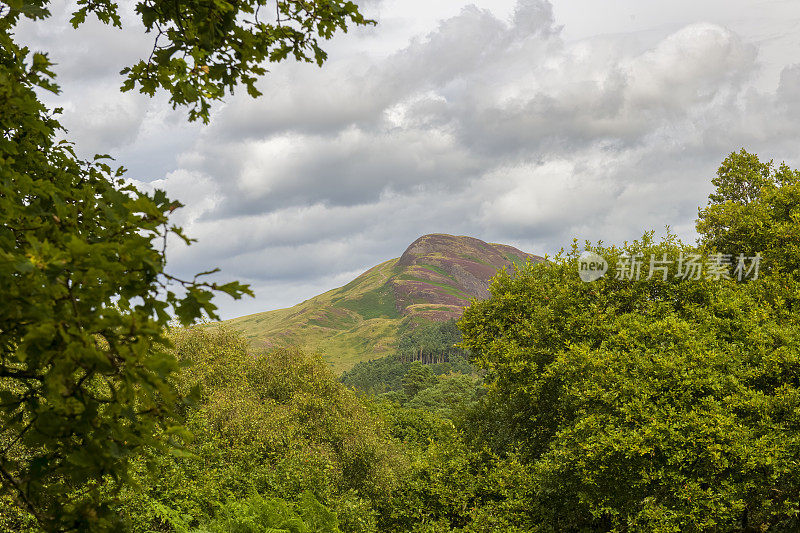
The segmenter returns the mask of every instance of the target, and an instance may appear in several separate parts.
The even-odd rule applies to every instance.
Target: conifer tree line
[[[400,337],[397,350],[397,357],[404,362],[412,362],[417,361],[424,364],[447,363],[453,358],[464,358],[467,352],[458,346],[462,339],[455,320],[452,319],[444,322],[418,325]]]

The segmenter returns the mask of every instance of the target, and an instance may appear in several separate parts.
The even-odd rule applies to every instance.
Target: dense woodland
[[[425,409],[448,419],[473,407],[483,392],[481,373],[469,362],[469,352],[458,346],[463,340],[454,319],[446,322],[418,324],[400,337],[396,353],[390,356],[359,363],[340,377],[341,382],[355,391],[372,396],[377,401],[393,403],[398,406]]]
[[[0,531],[301,532],[799,531],[800,522],[800,172],[741,150],[726,157],[713,180],[714,191],[697,215],[698,244],[680,243],[670,232],[617,246],[585,243],[540,263],[496,275],[489,299],[471,304],[458,324],[421,325],[406,332],[393,357],[359,365],[339,379],[320,357],[289,348],[255,352],[235,331],[190,326],[203,316],[216,317],[212,296],[221,291],[237,297],[250,293],[246,286],[177,279],[167,272],[164,245],[168,233],[191,242],[168,218],[181,205],[160,192],[144,193],[127,183],[105,157],[82,162],[36,91],[58,91],[48,58],[15,42],[14,29],[20,18],[47,19],[47,1],[13,2],[0,6],[0,356]],[[251,22],[260,3],[142,1],[136,7],[145,27],[164,38],[149,58],[126,69],[125,90],[168,91],[173,105],[189,107],[190,119],[209,120],[210,106],[239,85],[251,92],[265,62],[292,58],[322,63],[326,57],[318,42],[349,25],[369,24],[351,2],[277,2],[281,24]],[[761,256],[760,275],[741,280],[681,277],[674,264],[663,278],[617,279],[613,273],[587,284],[577,277],[578,256],[588,249],[616,264],[626,254],[715,257]],[[119,26],[115,3],[79,1],[72,22],[77,26],[89,15]]]
[[[576,263],[581,247],[537,265],[498,274],[489,300],[474,303],[459,322],[460,335],[450,323],[422,325],[399,342],[398,355],[360,364],[338,379],[320,358],[291,349],[254,353],[239,335],[223,328],[172,329],[164,341],[177,364],[168,381],[177,399],[173,425],[159,428],[153,438],[169,447],[141,446],[120,483],[109,473],[83,483],[45,477],[67,492],[49,492],[43,505],[64,504],[90,496],[103,514],[78,516],[83,528],[141,531],[353,531],[796,531],[800,498],[800,314],[800,239],[795,228],[800,216],[800,174],[742,151],[726,159],[714,181],[717,189],[697,221],[703,239],[696,247],[682,244],[669,234],[659,241],[649,234],[623,248],[589,246],[609,259],[622,253],[761,252],[765,261],[757,280],[619,279],[609,276],[588,284],[578,280]],[[12,531],[39,531],[38,520],[6,491],[2,500],[2,529]],[[461,345],[449,363],[424,364],[404,358],[402,350],[451,350],[453,340]],[[37,446],[14,446],[3,438],[21,463],[36,455]]]

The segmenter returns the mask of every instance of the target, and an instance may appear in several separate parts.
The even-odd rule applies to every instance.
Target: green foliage
[[[304,492],[296,506],[280,498],[271,498],[256,494],[240,499],[230,500],[218,509],[215,517],[196,529],[192,529],[191,533],[260,533],[266,531],[273,533],[339,533],[337,516],[318,502],[310,492]],[[153,501],[150,506],[164,521],[170,528],[178,533],[190,533],[190,528],[186,522],[192,517],[184,517],[174,510],[159,502]]]
[[[295,350],[277,350],[261,354],[249,354],[246,341],[224,328],[197,328],[175,332],[172,339],[179,362],[187,364],[175,379],[176,389],[184,391],[199,383],[198,405],[186,409],[187,426],[195,436],[182,455],[153,454],[140,463],[135,485],[125,492],[119,511],[128,518],[134,531],[167,530],[176,521],[152,510],[167,507],[190,528],[213,522],[223,512],[219,502],[243,501],[253,494],[290,501],[297,495],[309,490],[338,515],[341,526],[345,531],[372,531],[373,502],[386,499],[395,486],[406,461],[378,417],[368,411],[354,394],[339,384],[318,356],[311,356]]]
[[[453,375],[451,376],[442,376],[431,385],[421,389],[413,396],[407,404],[408,407],[430,410],[446,418],[452,418],[457,411],[467,411],[475,405],[482,391],[480,387],[482,379],[467,375]]]
[[[255,84],[259,77],[267,72],[264,64],[291,59],[322,65],[327,58],[319,40],[328,40],[338,31],[346,32],[349,25],[361,26],[375,24],[361,14],[356,4],[348,0],[318,0],[297,2],[291,0],[231,2],[224,0],[139,0],[134,7],[147,32],[154,35],[154,43],[147,59],[121,70],[126,77],[121,90],[127,91],[138,87],[140,92],[152,96],[159,88],[169,92],[171,106],[189,106],[189,120],[201,119],[208,123],[211,102],[220,100],[241,84],[253,98],[261,94]],[[122,27],[117,4],[111,0],[78,0],[77,9],[69,22],[76,28],[92,14],[104,23]],[[10,0],[1,12],[5,23],[12,25],[22,16],[33,19],[49,17],[48,0]]]
[[[501,458],[483,451],[476,451],[465,443],[460,434],[451,427],[442,426],[430,440],[418,452],[411,471],[404,479],[403,489],[397,492],[380,515],[379,530],[383,532],[402,531],[427,532],[493,532],[504,533],[530,531],[527,495],[530,490],[526,468],[514,457]]]
[[[699,210],[697,228],[702,237],[701,242],[710,249],[737,257],[740,253],[751,257],[760,251],[764,256],[764,268],[770,270],[780,268],[800,279],[800,183],[800,172],[782,164],[776,169],[772,161],[764,163],[754,154],[750,154],[743,149],[739,152],[730,154],[723,162],[713,180],[716,190],[709,198],[708,206]]]
[[[351,369],[342,374],[340,381],[347,386],[369,394],[379,394],[391,391],[398,392],[402,390],[402,379],[408,373],[411,363],[402,361],[397,357],[393,355],[377,359],[358,363]]]
[[[410,399],[420,391],[437,383],[435,377],[450,373],[473,374],[475,369],[467,360],[467,352],[457,346],[461,339],[461,334],[454,320],[444,322],[420,324],[404,333],[400,338],[398,348],[395,354],[380,359],[357,363],[352,369],[342,374],[341,381],[348,386],[369,394],[396,393],[404,392],[405,397],[399,396],[399,400],[404,401]]]
[[[403,391],[407,397],[412,398],[419,392],[432,386],[436,383],[436,378],[429,367],[416,361],[412,363],[408,372],[402,379]]]
[[[466,352],[457,345],[461,342],[461,334],[454,319],[442,322],[423,323],[407,331],[399,340],[397,354],[402,360],[411,361],[421,361],[427,363],[437,363],[448,361],[452,358],[467,356]]]
[[[63,133],[52,112],[38,100],[36,90],[58,92],[46,54],[31,54],[11,38],[20,16],[35,20],[49,17],[47,0],[9,0],[0,9],[0,219],[0,351],[0,507],[12,502],[22,511],[20,525],[32,516],[46,529],[108,530],[118,527],[118,515],[110,512],[110,482],[127,482],[129,461],[147,449],[174,450],[188,435],[175,417],[184,402],[168,378],[177,368],[163,331],[173,316],[185,325],[203,316],[217,318],[211,296],[217,290],[238,298],[250,290],[235,282],[219,286],[198,280],[178,280],[165,272],[165,244],[170,234],[190,243],[180,228],[169,225],[169,215],[182,204],[169,200],[162,190],[148,195],[125,183],[123,168],[111,168],[108,155],[81,162],[68,142],[54,140]],[[190,120],[208,120],[210,103],[242,84],[254,97],[256,77],[266,72],[262,64],[291,57],[321,64],[326,57],[318,42],[353,24],[368,24],[352,1],[277,2],[271,22],[258,20],[264,2],[232,3],[221,0],[142,1],[135,5],[147,31],[156,34],[150,58],[122,71],[128,75],[123,87],[152,95],[159,87],[169,91],[172,105],[188,105]],[[78,26],[91,12],[104,23],[121,26],[115,2],[79,0],[71,25]]]
[[[431,443],[451,433],[454,428],[452,421],[447,420],[429,411],[404,407],[396,403],[380,399],[367,403],[367,407],[384,422],[388,436],[404,444],[404,450],[414,455]]]
[[[268,498],[258,495],[241,500],[232,501],[219,510],[217,518],[195,531],[195,533],[261,533],[267,531],[274,533],[340,533],[336,515],[323,506],[309,493],[304,493],[295,511],[286,501],[276,498]]]
[[[789,272],[796,268],[796,255],[782,253],[785,213],[780,206],[793,203],[797,174],[784,169],[770,186],[772,172],[745,154],[734,154],[724,163],[710,207],[701,212],[702,241],[713,250],[761,254],[772,259],[771,270],[754,281],[662,279],[616,280],[612,274],[588,284],[577,277],[578,247],[545,263],[527,267],[515,276],[499,273],[492,287],[492,299],[471,305],[461,322],[465,346],[473,352],[475,362],[487,371],[488,394],[466,424],[467,441],[487,446],[501,456],[519,456],[531,475],[527,500],[535,530],[724,531],[792,531],[800,527],[800,416],[800,320],[792,309],[800,292]],[[621,252],[676,256],[696,251],[669,236],[657,244],[650,235],[621,249],[593,247],[613,265]]]
[[[24,509],[18,506],[10,496],[6,495],[0,498],[0,531],[33,533],[41,531],[34,517]]]
[[[314,523],[301,509],[303,502],[292,504],[297,493],[313,492],[327,511],[319,510],[323,518],[335,513],[341,531],[362,532],[423,530],[432,521],[448,528],[465,526],[464,531],[511,531],[524,520],[523,500],[516,496],[525,475],[518,461],[470,452],[451,422],[426,409],[412,409],[358,398],[341,386],[318,358],[285,349],[253,356],[240,336],[227,330],[197,328],[173,332],[172,339],[179,362],[187,363],[174,378],[175,389],[182,392],[199,383],[198,404],[186,407],[187,426],[196,436],[181,455],[152,454],[136,463],[135,484],[123,491],[117,510],[134,531],[260,531],[270,527],[292,530],[288,521],[300,528],[293,511],[307,527]]]
[[[105,156],[80,162],[69,143],[53,141],[60,126],[35,96],[36,89],[56,91],[47,57],[17,46],[10,37],[14,15],[0,20],[0,215],[0,361],[0,492],[49,528],[112,528],[115,518],[99,499],[96,482],[105,474],[124,481],[128,461],[146,447],[170,447],[177,438],[171,411],[180,400],[165,378],[177,368],[161,333],[173,315],[187,324],[202,315],[215,316],[211,291],[220,290],[237,297],[250,291],[235,282],[221,287],[197,281],[179,281],[166,273],[163,243],[169,233],[187,240],[180,228],[169,225],[168,215],[181,204],[170,201],[161,190],[148,195],[123,182],[123,169],[112,169]],[[164,440],[153,436],[161,430]]]
[[[352,369],[342,374],[339,380],[347,386],[368,394],[401,393],[403,389],[403,380],[409,373],[413,365],[419,362],[410,362],[395,355],[364,362],[357,363]],[[453,356],[449,361],[440,363],[432,363],[424,365],[436,376],[455,374],[471,375],[475,373],[475,369],[466,358],[459,356]],[[431,381],[431,385],[437,382]]]

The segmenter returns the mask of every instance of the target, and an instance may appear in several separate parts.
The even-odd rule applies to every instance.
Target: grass
[[[474,254],[482,252],[473,246],[462,246],[457,237],[444,236],[454,241],[420,258],[425,260],[408,267],[397,266],[398,259],[389,260],[370,269],[342,287],[333,289],[292,307],[259,313],[224,321],[229,327],[241,331],[255,349],[266,349],[278,345],[292,345],[308,351],[321,353],[336,373],[352,368],[355,363],[388,355],[394,351],[401,333],[423,320],[416,312],[453,310],[455,306],[435,304],[417,295],[403,302],[408,316],[400,313],[391,280],[425,283],[445,293],[469,302],[473,297],[461,291],[455,279],[442,268],[430,263],[438,260],[451,261],[455,258],[465,258],[480,264],[496,266]],[[441,276],[444,282],[426,280],[412,274],[413,269],[423,269]],[[519,259],[502,250],[501,255],[508,261],[519,264]],[[489,250],[498,250],[487,244]]]
[[[420,264],[416,265],[425,269],[435,272],[447,278],[455,280],[455,278],[450,274],[449,274],[439,267],[433,265],[427,264]]]
[[[392,319],[401,318],[402,316],[396,307],[394,295],[389,287],[385,285],[383,287],[364,293],[359,299],[347,299],[335,305],[354,311],[366,320],[377,318],[387,318]]]
[[[409,274],[398,276],[398,279],[402,280],[426,283],[441,289],[447,293],[457,297],[467,300],[473,297],[466,294],[459,290],[454,286],[420,278]]]
[[[404,319],[396,309],[393,294],[385,284],[394,273],[394,266],[397,260],[393,259],[374,267],[344,286],[319,295],[293,307],[264,312],[233,319],[225,322],[229,327],[241,331],[256,349],[270,348],[270,343],[279,340],[281,344],[291,344],[307,350],[321,352],[334,371],[341,372],[362,360],[388,355],[395,347],[399,330]]]
[[[485,265],[489,266],[494,267],[491,263],[471,254],[462,254],[461,257],[468,260]]]

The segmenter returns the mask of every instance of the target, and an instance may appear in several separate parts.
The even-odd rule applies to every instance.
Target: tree
[[[426,364],[449,362],[451,358],[456,359],[467,355],[457,345],[461,340],[461,335],[454,319],[443,322],[421,323],[402,335],[398,342],[397,354],[404,361],[419,361]]]
[[[319,39],[330,39],[336,31],[347,31],[348,24],[367,25],[376,23],[362,16],[356,4],[348,0],[247,0],[240,2],[221,0],[139,0],[135,7],[148,33],[155,34],[153,47],[147,59],[125,68],[121,73],[126,75],[123,91],[139,88],[140,92],[151,96],[160,88],[169,92],[171,106],[189,106],[189,120],[200,119],[208,123],[211,102],[218,101],[241,85],[254,97],[261,94],[255,85],[258,77],[266,73],[265,63],[282,61],[288,58],[322,65],[328,56],[319,43]],[[71,22],[76,28],[91,14],[104,23],[122,27],[117,4],[111,0],[78,0]],[[49,16],[49,0],[10,0],[0,10],[5,28],[11,28],[20,16],[41,20]]]
[[[439,414],[444,417],[451,418],[456,411],[469,409],[474,403],[477,398],[480,385],[480,378],[464,375],[453,375],[440,378],[432,386],[422,389],[409,400],[408,407],[426,409]]]
[[[405,469],[401,451],[389,437],[381,419],[370,412],[358,397],[338,382],[321,357],[296,350],[275,349],[264,353],[254,352],[242,336],[223,327],[189,327],[169,334],[182,369],[171,377],[180,392],[200,385],[196,403],[188,408],[184,422],[194,438],[178,456],[152,451],[134,462],[134,482],[126,487],[114,509],[131,523],[132,532],[162,531],[166,522],[178,524],[177,517],[184,522],[186,530],[213,522],[221,527],[205,527],[210,531],[240,531],[234,527],[225,530],[224,523],[249,515],[240,503],[259,493],[258,501],[280,498],[291,502],[307,490],[336,514],[343,530],[368,533],[375,502],[384,501],[396,486],[396,476]],[[263,523],[255,530],[263,531],[280,525]]]
[[[124,183],[124,168],[112,168],[106,156],[81,162],[69,143],[55,141],[61,131],[56,110],[48,110],[37,97],[36,90],[58,92],[47,56],[18,45],[11,36],[19,18],[44,19],[49,15],[46,0],[13,0],[0,7],[0,264],[0,494],[0,505],[9,500],[29,513],[47,530],[101,530],[114,528],[115,516],[101,498],[100,481],[106,478],[124,482],[129,461],[147,447],[172,448],[184,434],[173,418],[181,399],[167,378],[177,368],[163,331],[173,316],[185,325],[204,315],[216,318],[212,295],[218,290],[237,298],[251,291],[236,282],[220,286],[199,279],[179,280],[165,272],[167,234],[190,241],[179,228],[169,224],[169,215],[182,204],[169,200],[161,190],[148,195]],[[230,3],[223,0],[147,1],[136,4],[146,28],[157,36],[150,58],[126,69],[125,91],[136,87],[150,96],[160,87],[170,92],[172,105],[188,105],[190,120],[209,118],[210,101],[219,100],[241,82],[255,96],[255,77],[265,72],[263,63],[288,57],[320,63],[326,58],[318,43],[348,23],[367,24],[353,3],[328,0],[307,2],[277,1],[275,20],[267,24],[258,18],[265,1]],[[114,2],[81,0],[72,22],[76,27],[91,13],[106,23],[121,24]]]
[[[750,281],[679,278],[673,263],[667,278],[616,279],[613,273],[587,284],[577,277],[578,247],[538,265],[529,265],[515,275],[500,272],[491,288],[492,298],[468,307],[460,324],[476,364],[487,370],[488,393],[467,429],[467,441],[487,445],[500,455],[518,453],[530,469],[532,491],[528,504],[534,520],[547,530],[713,531],[796,530],[800,525],[800,469],[800,338],[797,314],[790,311],[799,294],[788,275],[797,258],[782,254],[781,224],[798,204],[778,198],[795,198],[796,173],[782,169],[779,180],[749,157],[732,155],[723,166],[710,204],[698,225],[703,243],[714,243],[708,251],[760,253],[775,260],[773,271]],[[616,265],[622,252],[660,258],[701,252],[668,236],[658,244],[649,235],[620,249],[586,246]],[[727,223],[716,215],[738,212],[753,215],[745,223],[733,216]]]
[[[413,398],[416,394],[423,390],[436,384],[437,379],[430,367],[419,362],[412,362],[407,373],[402,379],[403,391],[409,399]]]
[[[295,533],[341,533],[337,522],[336,515],[325,508],[308,492],[303,494],[302,500],[296,511],[283,500],[273,498],[269,499],[258,496],[252,496],[242,501],[229,502],[222,510],[219,518],[197,530],[193,533],[260,533],[264,531],[275,531]]]
[[[800,178],[800,172],[782,164],[776,168],[772,161],[762,163],[757,156],[742,149],[729,155],[720,166],[712,182],[716,187],[716,191],[710,195],[708,205],[700,209],[696,228],[702,236],[701,243],[709,249],[736,257],[740,254],[751,256],[761,252],[764,256],[763,263],[766,270],[781,270],[800,279]]]

